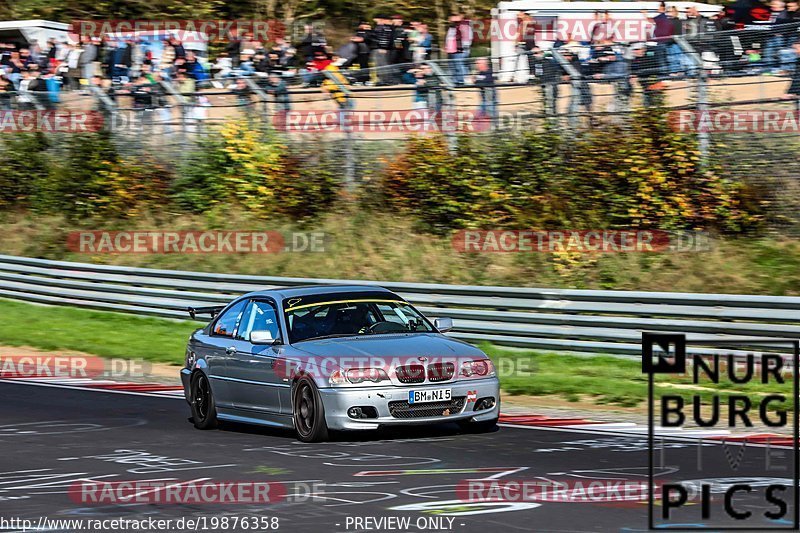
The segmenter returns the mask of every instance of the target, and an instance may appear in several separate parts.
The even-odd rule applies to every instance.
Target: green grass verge
[[[68,307],[42,306],[0,299],[0,345],[13,346],[28,346],[45,350],[72,350],[105,357],[139,358],[154,362],[182,364],[187,340],[191,332],[198,328],[198,322],[177,321]]]
[[[200,323],[188,321],[177,321],[67,307],[43,306],[0,299],[0,313],[5,319],[0,322],[0,346],[28,346],[45,350],[72,350],[105,357],[140,358],[154,362],[182,364],[187,338]],[[595,403],[627,407],[643,406],[647,392],[647,380],[637,360],[602,355],[587,357],[557,353],[506,349],[485,343],[480,346],[494,361],[504,390],[511,395],[560,396],[568,401],[590,400]],[[696,393],[707,403],[716,392],[724,399],[733,392],[755,396],[774,392],[775,386],[753,382],[746,385],[733,385],[723,379],[717,384],[708,384],[697,390],[681,388],[691,384],[690,377],[659,378],[656,388],[658,394],[679,393],[686,398]],[[781,391],[791,398],[791,382],[787,381]]]
[[[588,397],[598,404],[618,405],[624,407],[644,406],[647,395],[648,376],[642,374],[641,362],[633,358],[629,359],[602,355],[587,357],[566,354],[503,349],[489,344],[481,344],[481,348],[494,360],[503,390],[510,394],[547,395],[558,395],[569,401],[577,401]],[[690,374],[681,376],[660,375],[655,382],[655,396],[669,394],[681,396],[688,404],[694,395],[700,396],[703,406],[708,406],[714,396],[718,396],[721,402],[726,402],[731,395],[746,395],[751,398],[755,407],[760,399],[769,394],[780,393],[790,400],[784,406],[787,410],[793,409],[791,376],[787,376],[784,383],[780,385],[773,383],[762,384],[757,378],[745,384],[733,384],[725,373],[721,372],[718,384],[705,379],[699,385],[694,385]],[[743,370],[735,374],[741,377]],[[770,408],[778,406],[773,403]]]

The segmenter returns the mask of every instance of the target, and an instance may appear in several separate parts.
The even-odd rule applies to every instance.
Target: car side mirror
[[[271,331],[265,330],[255,330],[250,333],[250,342],[253,344],[267,345],[278,344],[280,343],[280,339],[274,338]]]
[[[442,317],[444,318],[436,318],[434,321],[434,325],[437,330],[441,333],[445,333],[453,329],[454,326],[452,318]]]

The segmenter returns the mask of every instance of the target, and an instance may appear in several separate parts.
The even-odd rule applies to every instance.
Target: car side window
[[[255,300],[251,300],[248,304],[242,315],[242,319],[237,330],[236,335],[237,339],[249,341],[251,331],[269,331],[272,335],[273,340],[279,338],[280,334],[276,309],[269,301]]]
[[[218,336],[233,337],[237,325],[244,309],[248,302],[247,300],[242,300],[229,309],[218,319],[213,328],[212,334]]]

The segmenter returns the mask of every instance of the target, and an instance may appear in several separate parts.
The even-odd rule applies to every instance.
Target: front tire
[[[293,394],[293,413],[294,423],[298,439],[303,442],[320,442],[328,439],[328,430],[325,418],[324,406],[318,390],[313,381],[307,377],[302,377],[296,383]]]
[[[192,376],[191,387],[191,408],[193,424],[197,429],[206,430],[215,428],[218,422],[215,403],[209,380],[207,376],[201,372],[197,372]]]

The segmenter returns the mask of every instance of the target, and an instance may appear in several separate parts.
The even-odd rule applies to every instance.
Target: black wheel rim
[[[195,389],[195,393],[194,402],[197,414],[200,420],[203,421],[207,419],[209,405],[210,391],[207,379],[203,376],[199,376]]]
[[[303,435],[308,435],[313,431],[315,414],[315,404],[312,391],[309,385],[304,383],[300,385],[296,398],[297,398],[295,409],[295,417],[297,424],[298,431]]]

